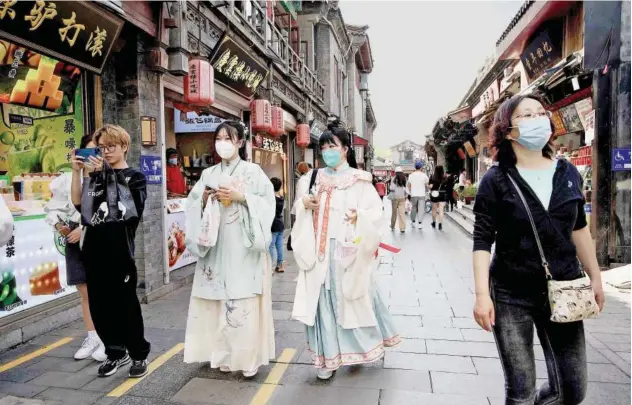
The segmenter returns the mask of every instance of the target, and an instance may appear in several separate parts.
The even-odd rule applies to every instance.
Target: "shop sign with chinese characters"
[[[182,112],[176,109],[175,108],[174,119],[174,133],[186,133],[209,132],[215,132],[219,125],[226,120],[216,116],[210,115],[199,115],[194,112]]]
[[[268,74],[268,69],[250,56],[248,52],[242,48],[230,38],[225,37],[218,47],[212,60],[215,76],[215,80],[223,84],[234,92],[248,99],[253,97],[257,89],[266,78]]]
[[[284,153],[284,147],[283,142],[259,135],[254,137],[254,147],[266,150],[271,152]]]
[[[534,79],[544,72],[544,70],[550,67],[562,58],[561,48],[558,44],[554,44],[546,31],[543,31],[536,37],[529,44],[522,53],[521,58],[522,63],[527,74],[530,79]]]
[[[122,28],[124,21],[117,17],[101,10],[88,2],[68,1],[30,1],[2,0],[0,4],[0,37],[32,48],[46,54],[100,74],[109,53]]]

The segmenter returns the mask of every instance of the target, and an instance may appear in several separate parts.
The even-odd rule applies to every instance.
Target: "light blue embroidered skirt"
[[[377,326],[352,329],[343,329],[337,322],[338,316],[337,311],[336,280],[334,271],[334,259],[333,248],[331,251],[329,278],[330,286],[328,290],[324,284],[321,288],[314,326],[306,326],[308,343],[315,367],[335,370],[344,365],[371,363],[382,358],[384,354],[384,348],[396,345],[401,341],[395,331],[394,323],[386,305],[382,300],[378,291],[376,281],[372,282],[373,308],[377,321]],[[332,240],[331,246],[335,246]]]

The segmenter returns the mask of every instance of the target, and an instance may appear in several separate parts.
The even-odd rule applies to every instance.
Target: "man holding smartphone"
[[[147,358],[151,346],[144,338],[144,326],[140,304],[136,294],[137,282],[137,271],[134,258],[136,231],[143,213],[147,193],[145,176],[139,171],[128,166],[126,159],[131,140],[130,136],[123,128],[113,125],[106,125],[95,132],[93,139],[102,152],[103,156],[90,156],[86,159],[73,153],[72,201],[80,212],[82,193],[81,170],[86,166],[102,171],[104,159],[114,172],[123,175],[132,196],[138,216],[132,219],[113,222],[106,222],[96,225],[84,224],[86,228],[82,252],[86,268],[90,307],[95,327],[105,346],[107,358],[98,370],[98,376],[105,377],[115,374],[119,368],[130,363],[129,376],[136,379],[147,374]]]

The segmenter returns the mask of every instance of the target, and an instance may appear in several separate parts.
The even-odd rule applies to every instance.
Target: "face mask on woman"
[[[323,159],[325,163],[328,167],[333,168],[337,167],[340,162],[341,158],[341,152],[339,149],[335,149],[331,148],[333,149],[327,149],[322,152]]]
[[[534,151],[542,150],[549,140],[552,134],[550,121],[547,116],[534,118],[524,119],[518,124],[519,136],[516,141],[527,149]]]
[[[234,156],[236,148],[234,144],[230,141],[226,140],[218,140],[215,144],[215,148],[219,156],[223,159],[229,159]]]
[[[168,159],[168,161],[169,164],[174,166],[177,165],[178,161],[177,158],[172,158]]]

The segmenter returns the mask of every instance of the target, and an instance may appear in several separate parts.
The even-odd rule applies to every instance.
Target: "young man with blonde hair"
[[[136,294],[137,280],[137,271],[134,259],[135,241],[136,230],[143,212],[147,194],[145,176],[139,171],[127,165],[126,156],[129,150],[131,139],[128,133],[121,127],[107,124],[94,133],[93,140],[100,149],[102,155],[96,157],[90,156],[87,161],[73,152],[73,175],[71,193],[73,203],[81,212],[82,182],[81,175],[83,166],[90,168],[90,177],[103,170],[104,160],[117,174],[122,172],[130,191],[138,214],[136,218],[114,222],[105,222],[97,225],[85,224],[85,234],[82,252],[86,270],[90,311],[97,333],[105,345],[107,360],[103,362],[98,371],[99,376],[106,377],[115,374],[120,367],[132,362],[129,373],[130,377],[141,377],[147,374],[147,358],[151,345],[144,339],[144,327],[140,304]],[[86,187],[89,183],[87,178],[82,184]]]

